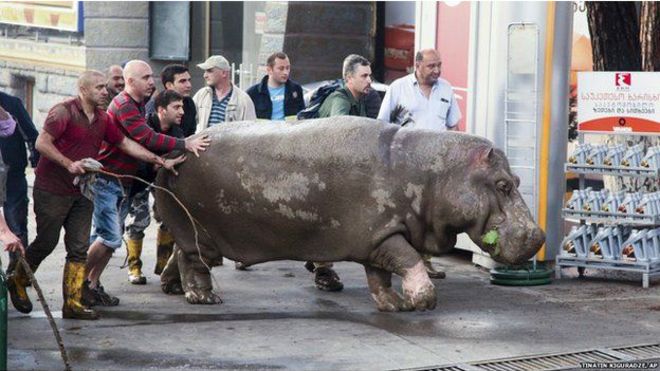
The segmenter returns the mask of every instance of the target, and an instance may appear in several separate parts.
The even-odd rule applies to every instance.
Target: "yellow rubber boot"
[[[169,259],[172,253],[174,244],[174,239],[171,233],[167,230],[162,227],[158,229],[157,236],[157,258],[155,267],[154,272],[157,276],[161,274]]]
[[[62,318],[71,319],[95,320],[100,317],[95,310],[89,308],[82,303],[83,285],[86,275],[85,263],[79,262],[66,262],[64,267],[63,282],[63,296],[64,302],[62,310]]]
[[[7,287],[12,302],[17,311],[24,313],[31,313],[33,306],[27,293],[26,288],[30,282],[27,274],[24,269],[22,264],[17,263],[13,273],[7,278]]]
[[[138,285],[142,285],[146,284],[146,279],[141,272],[142,262],[140,258],[143,244],[143,240],[141,239],[137,240],[127,239],[128,261],[128,265],[129,275],[128,279],[130,283]]]

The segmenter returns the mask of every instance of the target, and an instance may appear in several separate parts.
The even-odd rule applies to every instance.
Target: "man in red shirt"
[[[113,125],[121,129],[124,134],[148,149],[160,153],[166,153],[175,150],[186,150],[198,156],[198,151],[204,151],[210,142],[206,135],[184,138],[178,138],[158,133],[148,126],[145,119],[145,98],[154,91],[153,69],[145,62],[140,60],[131,60],[124,67],[125,89],[115,97],[108,108],[108,114]],[[95,196],[94,205],[92,243],[89,249],[87,262],[89,286],[94,295],[92,304],[111,306],[118,305],[119,299],[106,293],[99,280],[114,251],[122,245],[123,227],[131,201],[125,198],[130,192],[131,180],[126,178],[120,185],[115,179],[105,179],[101,177],[94,185]],[[117,145],[110,142],[104,142],[97,158],[107,170],[117,174],[128,175],[136,175],[139,167],[139,161],[125,153]]]
[[[111,123],[108,115],[100,107],[107,95],[104,73],[96,71],[85,71],[78,80],[79,95],[56,105],[50,110],[41,133],[37,139],[36,146],[42,156],[37,168],[33,195],[37,226],[37,235],[26,251],[25,257],[33,271],[51,253],[57,244],[62,226],[65,230],[64,242],[67,253],[63,282],[63,318],[97,319],[99,314],[82,303],[82,294],[93,207],[93,203],[84,197],[73,183],[74,176],[85,173],[81,159],[94,158],[98,153],[103,141],[111,143],[132,156],[151,163],[158,164],[170,169],[185,159],[182,155],[175,159],[165,160],[145,149],[124,135],[119,128]],[[14,307],[24,313],[29,313],[33,307],[25,289],[29,279],[20,264],[7,282]]]

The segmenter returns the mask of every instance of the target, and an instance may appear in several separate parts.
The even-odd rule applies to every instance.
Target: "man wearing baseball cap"
[[[198,113],[198,119],[197,132],[212,126],[226,122],[249,120],[255,120],[256,116],[253,102],[247,94],[231,82],[231,68],[227,59],[219,55],[215,55],[210,57],[203,63],[196,65],[205,71],[203,76],[208,86],[199,90],[193,97]]]

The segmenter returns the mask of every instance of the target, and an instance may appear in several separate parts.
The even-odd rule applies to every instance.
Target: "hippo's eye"
[[[512,188],[512,187],[511,183],[504,180],[500,180],[502,181],[498,181],[496,185],[498,190],[506,195],[507,195],[511,192]]]

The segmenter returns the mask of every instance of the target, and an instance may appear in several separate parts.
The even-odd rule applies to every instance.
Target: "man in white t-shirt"
[[[415,72],[411,74],[396,80],[391,84],[383,100],[378,116],[379,120],[405,125],[412,128],[442,131],[449,130],[455,130],[462,116],[451,86],[446,80],[440,78],[442,61],[438,52],[433,49],[424,49],[417,52],[415,59]],[[444,278],[446,273],[435,270],[430,261],[430,255],[423,256],[427,272],[431,278]]]
[[[442,61],[438,51],[431,49],[426,49],[418,51],[415,58],[415,72],[411,74],[396,80],[390,86],[384,98],[377,118],[386,122],[400,123],[392,116],[393,112],[400,118],[409,115],[412,120],[409,126],[417,128],[443,131],[448,130],[455,130],[462,116],[451,86],[446,80],[440,78]]]

